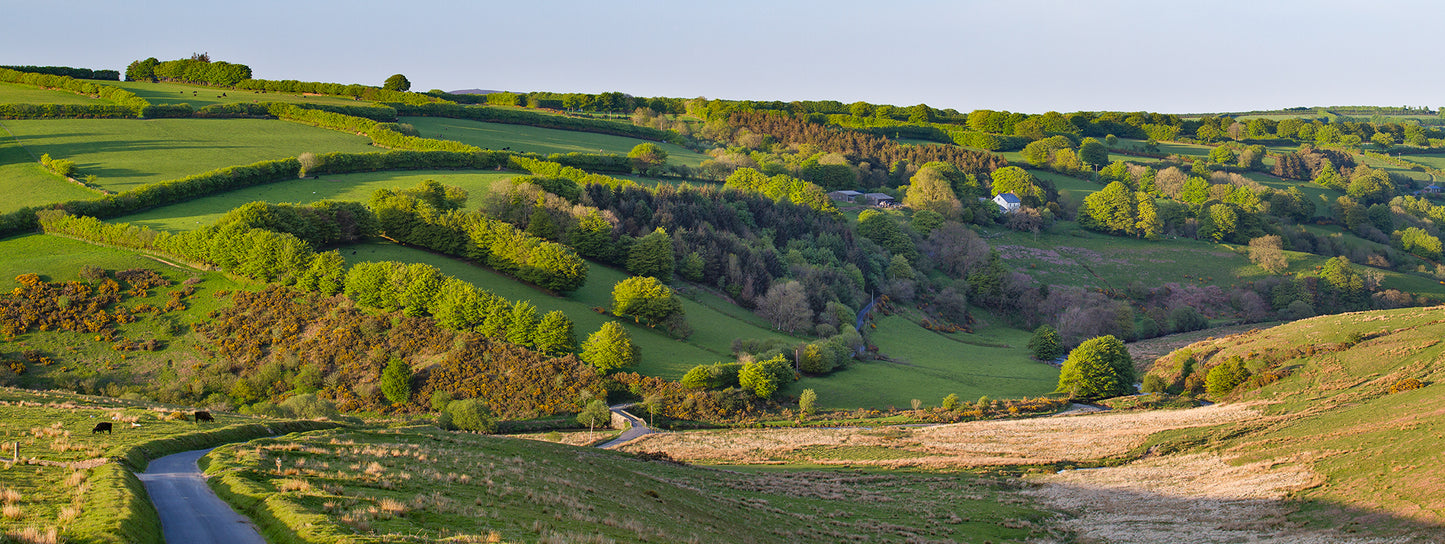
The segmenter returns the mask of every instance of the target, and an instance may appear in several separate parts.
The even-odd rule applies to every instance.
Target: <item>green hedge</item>
[[[442,99],[419,93],[389,90],[381,88],[356,84],[346,84],[315,82],[304,82],[292,80],[272,80],[249,79],[235,83],[235,88],[248,90],[293,93],[310,93],[337,96],[345,96],[373,102],[412,104],[424,104],[442,102],[448,102]]]
[[[58,89],[98,97],[119,106],[131,109],[136,114],[151,104],[130,91],[117,87],[81,80],[66,76],[43,74],[0,68],[0,82],[16,83],[53,89]]]
[[[67,118],[130,118],[136,116],[136,111],[128,107],[113,105],[89,104],[0,104],[0,118],[7,119],[44,119]]]

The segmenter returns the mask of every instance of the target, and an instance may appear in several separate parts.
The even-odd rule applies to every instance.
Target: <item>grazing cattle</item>
[[[104,432],[108,434],[112,434],[112,423],[108,422],[102,422],[95,425],[92,430],[92,435],[100,432]]]
[[[206,411],[197,411],[194,413],[195,421],[198,423],[204,421],[210,422],[214,422],[214,419],[210,413]]]

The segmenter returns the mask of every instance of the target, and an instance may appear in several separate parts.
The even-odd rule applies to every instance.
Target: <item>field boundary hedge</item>
[[[107,117],[115,115],[116,107],[130,111],[128,117],[138,116],[151,104],[131,91],[118,87],[102,84],[87,80],[83,81],[69,76],[20,71],[6,68],[0,68],[0,82],[20,84],[54,90],[62,90],[90,96],[97,96],[114,104],[74,105],[64,108],[45,108],[60,105],[0,104],[0,118],[22,119],[55,117],[22,117],[18,115],[52,115],[62,113],[80,115],[83,110],[85,117]]]

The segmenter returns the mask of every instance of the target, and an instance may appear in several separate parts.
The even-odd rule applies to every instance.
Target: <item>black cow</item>
[[[108,434],[112,434],[112,423],[108,422],[100,422],[95,425],[92,430],[92,435],[100,432],[104,432]]]
[[[211,422],[215,421],[211,414],[207,411],[197,411],[194,413],[195,421],[198,423],[204,421]]]

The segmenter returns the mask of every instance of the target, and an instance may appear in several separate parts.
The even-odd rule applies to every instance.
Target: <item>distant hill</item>
[[[461,90],[448,91],[449,94],[473,94],[484,95],[505,92],[503,91],[479,89],[465,89]]]

